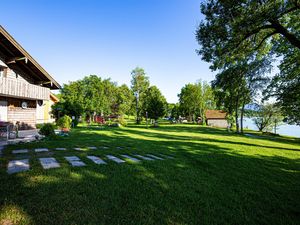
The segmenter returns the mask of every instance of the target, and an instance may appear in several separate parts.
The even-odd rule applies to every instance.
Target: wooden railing
[[[48,88],[43,87],[31,84],[24,81],[19,81],[14,79],[6,78],[0,78],[0,95],[5,95],[5,96],[21,98],[32,99],[45,100],[49,100],[50,98],[50,89]]]

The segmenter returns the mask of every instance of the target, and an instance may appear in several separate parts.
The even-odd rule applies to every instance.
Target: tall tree
[[[231,118],[235,118],[236,132],[240,132],[238,120],[239,114],[239,109],[244,101],[249,98],[249,93],[246,89],[246,83],[244,77],[243,71],[237,66],[233,66],[228,68],[217,74],[215,80],[213,80],[212,85],[214,89],[218,107],[222,107],[228,114]],[[232,126],[234,124],[231,124],[231,128]]]
[[[117,95],[118,91],[116,84],[109,79],[105,79],[103,80],[99,77],[95,75],[91,75],[83,78],[83,79],[72,82],[65,84],[61,90],[61,98],[59,103],[53,107],[53,112],[56,112],[57,115],[60,109],[61,114],[65,114],[78,117],[84,114],[89,118],[93,118],[93,115],[97,114],[101,114],[108,115],[114,112],[114,107],[117,103],[118,97]]]
[[[201,100],[201,91],[197,85],[195,84],[186,84],[181,90],[180,94],[178,95],[179,99],[180,107],[182,113],[184,113],[184,116],[187,116],[189,121],[195,121],[196,114],[200,113],[199,112],[199,108]]]
[[[141,120],[141,114],[143,102],[144,102],[145,94],[150,85],[149,78],[147,77],[145,72],[144,69],[137,67],[131,72],[132,79],[131,82],[131,88],[134,93],[136,100],[136,123],[139,124]]]
[[[235,117],[236,131],[243,133],[243,121],[245,106],[256,98],[260,90],[266,85],[269,80],[266,75],[271,68],[271,62],[266,58],[259,60],[255,60],[249,63],[246,61],[240,62],[225,69],[220,72],[216,77],[212,84],[215,90],[215,95],[219,106],[223,106],[231,118]],[[240,124],[238,118],[240,114],[240,120]]]
[[[93,115],[98,114],[108,114],[112,113],[112,105],[116,104],[116,88],[117,90],[116,84],[109,79],[105,79],[103,80],[99,77],[95,75],[91,75],[83,78],[82,80],[78,81],[81,85],[83,92],[83,96],[84,102],[83,104],[85,112],[87,116],[93,118]]]
[[[129,115],[133,115],[132,112],[132,105],[134,102],[134,96],[132,90],[126,85],[124,84],[119,87],[118,86],[117,95],[117,109],[116,107],[117,114],[123,115],[125,114]]]
[[[177,104],[174,104],[174,106],[171,111],[171,117],[176,120],[178,120],[180,115],[181,115],[180,108],[180,107],[179,103],[175,103]]]
[[[299,68],[300,42],[300,23],[299,19],[300,9],[300,0],[289,0],[285,1],[279,0],[245,0],[241,1],[233,0],[212,0],[201,3],[201,11],[205,16],[205,20],[201,22],[196,32],[196,37],[201,47],[198,52],[204,60],[211,63],[211,69],[215,70],[220,69],[226,69],[230,64],[242,61],[258,60],[262,57],[274,58],[281,60],[279,65],[280,73],[275,76],[269,88],[268,96],[273,96],[277,98],[278,104],[290,123],[295,123],[300,124],[300,100],[295,96],[300,96]]]
[[[213,0],[207,1],[201,4],[201,11],[205,16],[205,21],[201,22],[197,31],[196,36],[201,48],[199,52],[204,60],[213,63],[214,68],[220,68],[226,63],[232,61],[233,58],[238,59],[243,58],[248,55],[252,55],[255,51],[263,54],[271,51],[274,43],[278,43],[278,39],[284,39],[284,42],[288,42],[296,48],[300,49],[299,18],[300,0],[289,0],[285,1],[279,0],[245,0],[241,1],[235,0]]]
[[[202,121],[205,121],[205,113],[206,109],[213,109],[215,105],[214,96],[213,97],[213,92],[210,86],[207,82],[203,82],[199,81],[197,83],[193,84],[188,84],[184,86],[181,90],[180,94],[178,95],[179,99],[180,107],[181,112],[186,116],[188,116],[189,121],[195,121],[196,117],[196,116],[200,116],[202,119]]]
[[[282,123],[283,119],[283,118],[281,115],[280,109],[273,104],[266,104],[264,105],[260,105],[258,110],[254,113],[254,117],[253,120],[259,131],[272,131],[274,128],[275,134],[277,130],[279,125]]]
[[[81,116],[84,111],[84,100],[82,86],[79,81],[74,81],[76,82],[71,82],[68,84],[63,85],[63,88],[59,91],[61,91],[61,95],[60,102],[59,102],[52,107],[54,113],[55,112],[56,112],[57,118],[66,114],[67,115],[74,116],[78,119],[80,115]]]
[[[155,86],[151,86],[151,87],[147,89],[145,97],[143,104],[143,111],[144,113],[148,113],[148,117],[152,119],[154,119],[156,125],[157,118],[158,119],[166,114],[167,110],[167,102],[165,98],[161,93],[159,89]]]
[[[202,122],[204,125],[206,120],[205,115],[205,111],[208,109],[215,109],[215,103],[214,94],[212,89],[210,85],[205,81],[202,82],[201,80],[196,83],[196,84],[200,92],[200,96],[199,109],[198,107],[199,113],[200,118],[201,116]]]

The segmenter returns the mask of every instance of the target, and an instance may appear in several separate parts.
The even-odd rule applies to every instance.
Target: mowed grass
[[[0,224],[34,224],[38,225],[49,224],[135,224],[273,224],[300,224],[300,139],[284,138],[256,138],[227,133],[225,130],[194,125],[164,125],[158,128],[147,128],[136,126],[130,126],[126,128],[78,128],[73,130],[69,137],[8,147],[1,159],[0,208]],[[48,153],[29,153],[31,171],[10,175],[5,172],[9,160],[23,157],[10,154],[13,149],[27,148],[32,149],[38,147],[67,147],[67,151],[52,151]],[[174,159],[143,161],[139,163],[128,162],[120,164],[107,160],[105,154],[117,156],[135,153],[142,154],[151,153],[160,153],[174,156]],[[37,159],[45,156],[56,157],[62,168],[43,170]],[[63,157],[72,155],[80,157],[88,166],[78,168],[71,167]],[[85,157],[88,155],[96,155],[107,161],[108,165],[97,165]],[[108,146],[110,149],[77,151],[72,150],[73,147],[87,147],[90,146]],[[125,149],[117,149],[120,145]]]

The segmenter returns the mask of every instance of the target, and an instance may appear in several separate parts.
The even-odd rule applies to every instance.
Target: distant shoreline
[[[296,137],[300,138],[300,126],[294,125],[284,124],[280,126],[279,125],[277,132],[277,133],[281,135],[285,135],[289,136]],[[245,118],[243,124],[245,129],[247,127],[249,129],[253,130],[258,131],[258,130],[251,118]]]

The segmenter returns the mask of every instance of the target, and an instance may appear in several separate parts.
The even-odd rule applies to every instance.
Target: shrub
[[[47,124],[43,124],[39,131],[39,132],[41,135],[50,136],[54,136],[55,134],[54,129],[54,125],[50,123],[45,123]]]
[[[57,121],[57,125],[61,128],[68,128],[68,130],[71,126],[72,120],[69,116],[65,115],[64,116],[58,119]]]

